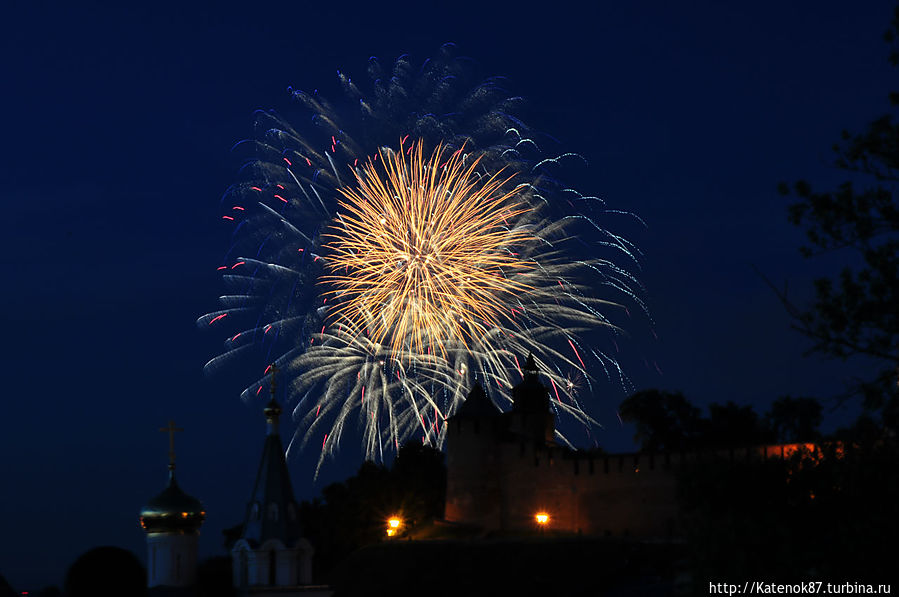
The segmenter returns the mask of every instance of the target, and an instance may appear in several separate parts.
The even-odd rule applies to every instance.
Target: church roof
[[[264,411],[269,424],[269,431],[264,443],[262,456],[253,491],[248,505],[242,537],[252,544],[258,546],[271,539],[278,539],[286,546],[291,546],[302,537],[298,505],[295,499],[277,423],[281,410],[273,397]]]
[[[177,484],[174,473],[174,468],[170,467],[169,483],[163,491],[148,502],[141,512],[140,523],[147,533],[163,532],[196,532],[205,520],[205,511],[201,501],[185,493]]]
[[[205,520],[205,509],[200,501],[184,492],[178,485],[175,476],[174,432],[183,430],[176,427],[173,421],[169,421],[168,426],[159,430],[169,433],[169,480],[165,489],[149,501],[140,514],[140,522],[143,529],[148,533],[196,533]]]
[[[457,411],[456,416],[467,417],[487,417],[499,415],[500,411],[487,396],[485,391],[479,383],[475,383],[471,389],[465,401]]]

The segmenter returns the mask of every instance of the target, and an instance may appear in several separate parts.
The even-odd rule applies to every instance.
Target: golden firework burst
[[[519,248],[537,238],[527,226],[521,224],[531,207],[517,200],[519,190],[510,183],[515,176],[501,170],[489,177],[478,172],[479,159],[467,163],[463,149],[451,153],[441,144],[427,158],[420,141],[406,150],[381,152],[355,173],[355,186],[341,188],[340,212],[326,236],[328,274],[322,281],[332,287],[323,294],[335,300],[329,314],[333,325],[345,319],[357,329],[364,329],[373,341],[389,346],[395,351],[412,348],[419,354],[434,349],[442,354],[448,344],[467,344],[511,318],[508,298],[530,291],[524,279],[532,264],[520,256]]]

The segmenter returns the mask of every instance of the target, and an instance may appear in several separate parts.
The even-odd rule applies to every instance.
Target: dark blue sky
[[[248,2],[179,7],[156,3],[103,7],[48,4],[7,8],[1,20],[3,136],[0,178],[4,226],[0,254],[5,273],[1,329],[4,333],[0,514],[0,571],[19,591],[59,582],[78,553],[98,544],[121,545],[145,557],[137,512],[165,483],[166,439],[157,431],[170,417],[187,430],[177,438],[181,486],[204,501],[210,514],[201,539],[202,556],[221,553],[221,529],[240,522],[262,445],[264,425],[258,406],[241,403],[236,383],[204,379],[201,365],[218,350],[220,338],[197,332],[195,317],[214,308],[220,290],[215,269],[227,248],[229,231],[219,218],[219,197],[238,176],[230,145],[251,134],[254,108],[291,111],[288,84],[337,97],[336,69],[362,77],[370,54],[389,62],[406,51],[420,62],[450,40],[487,75],[506,75],[510,90],[527,98],[532,124],[590,161],[576,185],[644,218],[649,228],[636,234],[646,257],[642,276],[660,340],[636,332],[629,373],[636,387],[681,390],[698,405],[731,399],[763,410],[781,394],[833,397],[865,366],[802,358],[808,343],[791,331],[784,310],[753,268],[789,288],[797,301],[809,297],[810,280],[841,264],[838,257],[808,263],[797,254],[804,237],[786,221],[786,201],[775,192],[778,181],[805,177],[826,185],[840,181],[829,149],[843,128],[858,129],[885,110],[894,77],[881,36],[891,15],[888,2],[849,7],[841,1],[792,2],[605,3],[588,9],[572,3],[406,5]],[[327,482],[344,477],[361,463],[355,447],[347,441],[341,457],[312,485],[314,454],[290,463],[298,496],[309,499]],[[614,413],[618,395],[599,398],[594,412],[607,427],[594,433],[611,450],[630,450],[632,430],[618,428]],[[840,409],[828,416],[831,427],[849,416]]]

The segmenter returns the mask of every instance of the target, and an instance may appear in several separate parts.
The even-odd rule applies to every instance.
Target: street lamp
[[[396,535],[402,525],[402,519],[395,516],[388,519],[387,524],[387,528],[386,532],[388,537],[392,537]]]

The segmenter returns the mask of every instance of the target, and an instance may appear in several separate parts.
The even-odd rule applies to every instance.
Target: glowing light
[[[544,526],[549,524],[550,518],[549,514],[542,511],[535,514],[535,520],[539,525]]]
[[[403,523],[402,519],[396,516],[394,516],[388,519],[386,532],[388,537],[392,537],[396,535],[402,527]]]
[[[356,176],[356,187],[342,188],[341,214],[326,237],[331,254],[326,262],[331,274],[322,279],[334,288],[324,294],[341,298],[340,305],[329,313],[331,318],[367,331],[373,341],[399,352],[409,340],[417,353],[433,345],[443,354],[448,344],[461,343],[466,346],[507,319],[508,303],[517,293],[525,294],[531,289],[515,276],[533,266],[511,255],[506,248],[534,238],[528,229],[510,228],[503,223],[503,216],[518,216],[531,210],[515,200],[516,191],[503,189],[512,176],[504,177],[502,171],[480,183],[475,175],[480,160],[464,165],[459,153],[449,159],[445,168],[438,168],[445,149],[440,145],[427,160],[420,141],[409,148],[414,151],[407,160],[399,153],[383,153],[380,170],[370,161]]]

